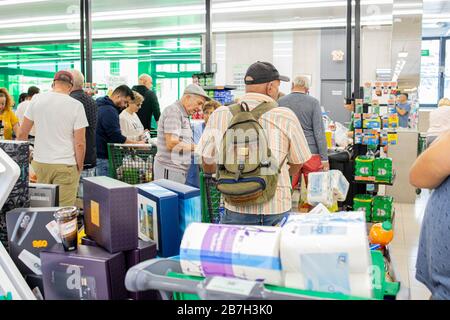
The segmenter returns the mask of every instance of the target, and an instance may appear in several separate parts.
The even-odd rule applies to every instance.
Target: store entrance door
[[[344,108],[345,88],[345,80],[323,80],[321,84],[321,104],[332,119],[345,125],[349,124],[351,117],[351,113]]]

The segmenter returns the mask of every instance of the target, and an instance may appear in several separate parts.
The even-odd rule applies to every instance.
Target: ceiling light
[[[15,5],[22,4],[33,3],[42,2],[46,2],[50,0],[3,0],[1,1],[0,2],[0,6]]]
[[[45,49],[34,47],[24,47],[20,49],[23,49],[21,50],[34,51],[45,51]]]
[[[398,55],[399,58],[404,58],[408,57],[408,52],[402,51],[403,52],[399,52]]]
[[[105,52],[105,54],[112,55],[123,54],[123,52],[117,51],[111,51],[109,52]]]
[[[124,42],[120,44],[126,47],[141,47],[146,45],[139,43],[128,42]]]
[[[161,49],[154,50],[153,49],[149,51],[152,51],[150,52],[157,53],[169,53],[170,51],[171,50]]]

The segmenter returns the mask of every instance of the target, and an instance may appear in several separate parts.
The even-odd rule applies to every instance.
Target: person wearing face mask
[[[250,66],[247,71],[244,79],[246,87],[246,93],[240,100],[241,106],[247,105],[250,111],[261,105],[268,104],[272,106],[270,110],[262,114],[258,121],[264,131],[272,156],[278,161],[274,165],[280,169],[275,192],[272,198],[257,204],[246,204],[238,205],[225,201],[225,212],[221,220],[221,224],[254,225],[275,225],[281,222],[292,209],[291,186],[290,177],[298,173],[302,167],[312,156],[300,123],[293,111],[284,107],[278,107],[276,100],[278,98],[280,81],[289,82],[289,78],[281,75],[271,63],[258,61]],[[225,106],[217,109],[210,117],[200,141],[196,150],[196,154],[201,155],[203,170],[207,173],[215,173],[217,166],[223,166],[219,150],[221,146],[223,137],[233,117],[230,107]],[[255,156],[248,153],[249,158]]]
[[[121,85],[112,92],[111,97],[106,96],[98,99],[96,101],[98,108],[98,116],[96,132],[97,160],[96,172],[97,176],[109,176],[108,151],[107,143],[132,144],[144,144],[145,140],[135,140],[129,139],[122,134],[120,126],[119,113],[128,106],[128,104],[134,97],[133,91],[127,85]]]
[[[193,137],[193,131],[190,120],[190,116],[197,112],[201,111],[204,104],[211,99],[201,87],[195,84],[190,84],[185,88],[182,98],[164,109],[158,122],[157,145],[157,152],[154,165],[154,175],[155,179],[167,179],[185,184],[187,175],[192,159],[192,154],[195,148]]]

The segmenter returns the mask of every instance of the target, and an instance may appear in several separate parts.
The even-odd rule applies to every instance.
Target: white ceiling
[[[100,38],[200,33],[204,31],[204,0],[134,0],[130,1],[116,0],[92,0],[93,24],[94,38]],[[345,26],[346,0],[277,0],[213,0],[213,32],[227,32],[295,29]],[[79,0],[15,0],[0,0],[0,7],[2,18],[0,26],[0,43],[22,42],[71,39],[78,39],[79,16],[78,11]],[[424,0],[424,22],[428,28],[423,30],[444,32],[442,24],[446,22],[450,23],[450,0]],[[392,0],[362,0],[362,16],[363,24],[392,24]],[[398,10],[408,10],[407,5]],[[405,5],[412,1],[405,0]],[[13,2],[17,4],[4,5]]]

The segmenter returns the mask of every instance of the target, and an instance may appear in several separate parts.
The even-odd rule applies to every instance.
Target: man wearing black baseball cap
[[[58,184],[60,189],[60,206],[71,206],[75,204],[80,175],[83,168],[85,153],[85,128],[89,126],[83,105],[78,101],[69,96],[73,85],[73,75],[67,71],[60,71],[55,74],[51,91],[38,94],[31,101],[25,113],[19,136],[19,140],[27,140],[29,133],[34,124],[35,130],[35,141],[32,167],[37,175],[37,183]]]
[[[271,103],[273,108],[263,114],[258,120],[263,129],[273,156],[277,159],[281,172],[278,178],[278,184],[273,198],[261,204],[243,205],[237,205],[225,202],[225,212],[220,222],[226,224],[261,225],[277,225],[292,209],[290,175],[297,173],[303,164],[311,158],[311,154],[299,121],[293,112],[286,108],[280,108],[276,102],[279,92],[280,81],[289,81],[288,77],[280,75],[278,71],[271,63],[258,61],[249,67],[244,78],[246,86],[246,94],[238,100],[240,104],[245,103],[252,110],[264,103]],[[214,173],[216,169],[217,157],[222,149],[222,138],[227,130],[233,116],[228,106],[217,109],[210,117],[208,123],[196,150],[202,157],[204,171],[208,173]]]

